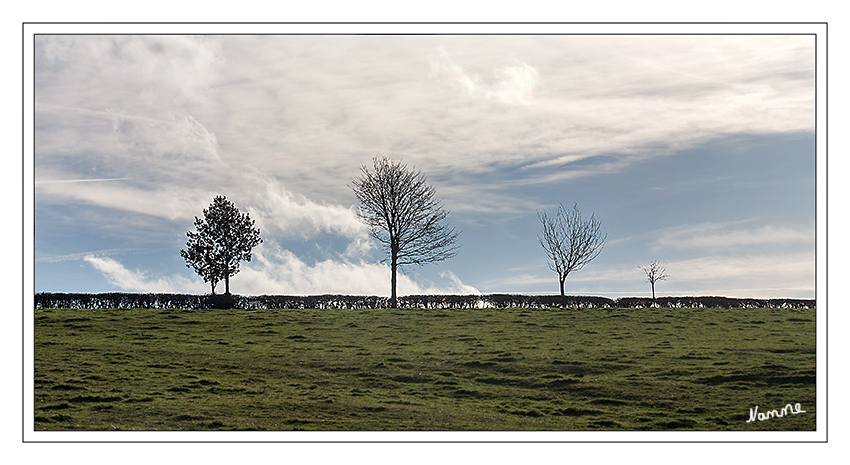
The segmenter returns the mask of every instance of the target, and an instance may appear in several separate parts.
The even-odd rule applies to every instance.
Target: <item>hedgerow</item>
[[[261,295],[257,296],[229,295],[206,295],[159,293],[37,293],[35,297],[35,308],[65,308],[88,309],[110,308],[199,309],[221,308],[252,309],[368,309],[388,308],[390,298],[377,296],[345,295]],[[660,297],[656,299],[637,297],[624,297],[616,299],[594,296],[576,296],[501,294],[442,295],[402,295],[398,300],[398,308],[441,309],[501,308],[649,308],[653,307],[676,308],[815,308],[815,299],[759,299],[716,297]]]

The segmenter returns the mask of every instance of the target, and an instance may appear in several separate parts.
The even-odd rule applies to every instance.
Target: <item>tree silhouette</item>
[[[397,268],[407,265],[422,265],[455,257],[459,248],[456,244],[459,233],[440,222],[446,218],[449,212],[443,209],[440,200],[435,198],[435,189],[427,185],[425,176],[401,163],[392,161],[384,157],[374,157],[372,171],[365,165],[361,166],[361,175],[353,179],[350,186],[359,202],[358,218],[370,228],[370,235],[380,243],[389,257],[392,275],[390,305],[393,309],[397,307]]]
[[[600,232],[601,223],[592,214],[590,218],[583,219],[576,204],[569,212],[560,205],[554,218],[548,216],[545,211],[541,215],[538,211],[538,217],[542,224],[542,237],[538,235],[538,240],[545,251],[549,260],[549,268],[558,274],[561,296],[564,296],[564,284],[569,274],[580,269],[599,255],[603,247],[604,241],[608,237]]]
[[[666,270],[657,260],[652,262],[647,266],[638,267],[644,271],[647,277],[647,282],[651,283],[653,301],[655,299],[655,282],[666,280],[670,275],[665,274]]]
[[[208,209],[203,209],[203,219],[195,218],[195,232],[188,232],[187,249],[179,251],[181,255],[186,261],[187,267],[193,268],[198,275],[211,284],[212,294],[215,294],[216,284],[221,280],[225,280],[225,295],[230,295],[229,278],[239,272],[240,261],[251,261],[253,248],[263,242],[259,235],[260,231],[253,227],[254,223],[247,213],[240,213],[234,205],[223,196],[216,196]]]

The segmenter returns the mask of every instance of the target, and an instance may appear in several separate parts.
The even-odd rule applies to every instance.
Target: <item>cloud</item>
[[[115,155],[135,158],[139,157],[149,163],[154,160],[168,158],[167,163],[173,168],[179,168],[180,174],[197,172],[211,169],[222,168],[223,164],[219,154],[219,146],[215,134],[211,132],[191,114],[176,115],[164,120],[152,120],[145,118],[138,118],[125,114],[112,114],[112,122],[113,134],[122,146],[123,150]]]
[[[388,265],[355,261],[326,259],[309,265],[290,251],[280,248],[273,240],[254,250],[253,262],[243,262],[239,273],[230,279],[231,292],[246,295],[279,294],[299,295],[322,294],[372,295],[389,295],[391,274]],[[102,273],[111,284],[124,291],[131,292],[151,292],[208,293],[211,287],[196,276],[192,279],[177,275],[152,278],[148,272],[128,269],[118,261],[107,257],[98,257],[90,254],[82,258]],[[439,274],[444,281],[440,283],[428,282],[420,283],[403,274],[398,275],[398,295],[433,294],[475,294],[480,292],[475,288],[465,284],[449,270]]]
[[[768,253],[724,254],[671,260],[662,262],[670,277],[656,288],[660,295],[715,295],[746,298],[815,298],[815,260],[811,253],[789,251],[778,253]],[[627,265],[601,266],[585,269],[568,278],[568,288],[577,293],[585,292],[609,296],[637,296],[648,294],[650,287],[645,283],[646,275],[636,266]],[[554,272],[549,280],[555,282]]]
[[[216,136],[199,121],[190,115],[164,120],[154,120],[110,113],[97,113],[93,116],[102,120],[99,130],[102,136],[118,145],[106,144],[106,150],[93,142],[84,150],[97,155],[92,173],[100,172],[94,168],[108,160],[109,165],[122,167],[116,174],[132,174],[132,177],[86,179],[81,176],[86,173],[73,169],[81,163],[74,159],[68,167],[51,163],[50,157],[41,160],[36,185],[40,199],[58,201],[74,199],[96,205],[176,220],[188,220],[200,214],[216,195],[225,195],[239,207],[250,212],[263,227],[282,234],[308,237],[324,231],[352,238],[363,238],[366,233],[351,208],[329,203],[318,203],[284,188],[278,179],[255,166],[243,164],[238,157],[222,156]],[[61,179],[76,174],[80,179]]]
[[[533,100],[534,89],[540,80],[536,69],[525,63],[519,63],[515,65],[503,65],[492,70],[494,79],[492,82],[483,82],[479,76],[471,75],[460,66],[450,59],[445,49],[441,48],[438,56],[431,61],[431,72],[434,77],[443,79],[472,97],[509,104],[529,103]]]
[[[187,293],[197,293],[209,290],[209,286],[200,279],[190,279],[179,276],[171,276],[163,278],[151,278],[149,274],[139,270],[133,271],[126,268],[119,262],[111,258],[88,255],[83,259],[102,273],[111,284],[124,291],[133,292],[168,293],[174,292]]]
[[[794,289],[800,287],[801,283],[809,284],[814,291],[815,262],[814,257],[807,253],[788,253],[779,255],[719,256],[696,258],[665,263],[668,273],[676,276],[679,280],[709,282],[722,279],[728,282],[740,282],[749,288],[757,284],[766,284],[770,288],[788,287]]]
[[[815,261],[812,254],[795,252],[786,253],[708,256],[665,262],[667,273],[671,275],[663,285],[656,288],[660,295],[716,295],[743,298],[815,298]],[[638,270],[639,278],[645,278],[644,274]],[[649,287],[647,283],[644,287],[648,293]]]
[[[200,216],[202,211],[212,200],[214,193],[173,184],[164,184],[152,190],[149,184],[115,181],[113,182],[69,183],[54,182],[37,183],[36,193],[40,201],[47,203],[58,203],[72,201],[80,201],[99,206],[173,220],[183,219],[190,222],[194,214]]]
[[[667,261],[663,263],[670,277],[655,287],[659,295],[714,295],[744,298],[815,298],[815,264],[813,256],[807,253],[788,252],[779,254],[721,255]],[[646,282],[646,275],[636,266],[615,264],[610,266],[591,266],[569,276],[566,283],[566,292],[575,295],[598,295],[613,298],[627,296],[649,296],[650,288]],[[539,273],[522,273],[486,283],[485,285],[502,289],[525,288],[529,285],[548,294],[557,293],[557,278],[555,274],[542,269]]]
[[[39,256],[35,257],[35,262],[48,263],[55,263],[69,261],[74,261],[91,258],[98,257],[101,259],[105,255],[114,255],[136,251],[133,249],[108,249],[102,250],[70,254],[61,255]]]
[[[734,223],[704,223],[693,225],[678,226],[661,231],[658,238],[651,245],[653,250],[676,249],[680,250],[689,249],[729,250],[735,248],[750,248],[758,246],[778,247],[809,244],[814,248],[814,229],[810,226],[788,226],[766,225],[758,227],[740,228],[741,222]]]
[[[68,80],[62,87],[75,90],[61,95],[48,95],[51,100],[64,102],[68,106],[103,110],[142,106],[154,113],[166,113],[176,104],[183,104],[194,101],[206,92],[218,68],[222,64],[219,41],[209,37],[182,35],[100,35],[96,36],[78,35],[36,35],[35,40],[35,56],[36,78],[41,80],[54,73],[62,73]],[[85,82],[97,85],[81,86],[76,85]]]
[[[285,189],[276,179],[259,176],[253,185],[254,190],[247,194],[250,199],[248,210],[261,226],[273,228],[283,233],[309,237],[320,232],[338,234],[355,240],[367,237],[367,229],[358,219],[352,208],[346,208],[339,205],[319,204]]]
[[[465,209],[490,209],[480,184],[468,179],[496,172],[510,175],[518,184],[551,183],[620,170],[639,160],[694,146],[711,138],[729,134],[812,131],[812,40],[805,37],[764,37],[684,36],[676,38],[613,36],[422,36],[376,37],[248,36],[202,38],[177,36],[39,36],[36,44],[38,180],[65,179],[105,178],[133,177],[138,186],[155,191],[166,185],[192,204],[185,210],[174,204],[171,217],[185,216],[199,207],[199,197],[254,188],[256,171],[279,180],[299,205],[350,205],[351,195],[345,184],[375,152],[402,159],[457,188]],[[131,210],[147,197],[118,193]],[[470,96],[458,99],[442,82]],[[92,202],[95,194],[69,193]],[[342,223],[323,227],[350,230]],[[517,208],[508,198],[502,208]],[[324,222],[335,213],[325,210]]]
[[[249,264],[244,264],[241,272],[231,279],[231,286],[238,286],[239,292],[249,294],[295,294],[300,295],[319,294],[390,295],[391,270],[387,265],[383,264],[341,259],[327,259],[311,264],[306,263],[290,251],[281,248],[272,242],[265,244],[255,252],[255,259]],[[448,270],[440,274],[444,279],[444,283],[418,283],[405,274],[398,274],[398,295],[429,294],[461,294],[480,293],[473,287],[462,283],[460,279]]]
[[[439,273],[440,277],[448,281],[448,282],[441,285],[434,283],[428,283],[423,287],[418,284],[419,290],[415,292],[409,292],[412,294],[480,294],[480,291],[476,287],[469,285],[463,283],[460,278],[450,271],[443,271]]]
[[[56,180],[46,180],[38,181],[37,184],[63,183],[69,183],[92,182],[120,181],[125,180],[130,180],[133,178],[102,178],[100,179],[78,179]]]

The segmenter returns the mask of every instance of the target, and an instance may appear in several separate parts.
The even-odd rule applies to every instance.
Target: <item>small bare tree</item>
[[[652,262],[647,266],[638,267],[644,271],[647,277],[647,282],[651,283],[653,301],[656,299],[655,292],[655,283],[658,281],[663,281],[670,277],[666,272],[665,268],[657,260]]]
[[[600,230],[601,224],[592,214],[590,218],[583,218],[575,203],[573,209],[568,211],[561,204],[554,218],[548,216],[545,210],[542,214],[538,212],[538,217],[542,224],[542,237],[538,235],[538,240],[545,251],[549,260],[549,268],[558,274],[561,296],[564,296],[564,284],[569,274],[580,269],[599,255],[603,247],[607,234],[603,235]]]
[[[397,308],[397,269],[406,265],[422,265],[455,257],[460,246],[456,245],[459,233],[441,223],[450,212],[443,210],[440,200],[435,198],[435,189],[427,185],[425,176],[401,163],[382,158],[374,157],[372,171],[365,165],[361,167],[361,175],[351,181],[351,187],[360,205],[358,216],[370,229],[370,235],[380,243],[389,257],[392,275],[390,304],[392,308]]]

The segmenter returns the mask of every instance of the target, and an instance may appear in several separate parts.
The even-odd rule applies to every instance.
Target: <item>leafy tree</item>
[[[653,301],[655,298],[655,282],[665,280],[671,275],[667,275],[664,267],[657,260],[651,262],[648,266],[638,267],[644,271],[647,277],[647,282],[651,283]]]
[[[538,235],[538,240],[545,251],[549,260],[549,268],[558,274],[561,296],[564,296],[564,284],[569,274],[580,269],[599,255],[603,247],[607,234],[603,235],[600,231],[601,224],[592,214],[590,218],[583,218],[576,204],[569,212],[560,204],[554,218],[547,215],[545,211],[541,215],[538,211],[538,217],[542,224],[542,237]]]
[[[239,272],[240,261],[251,261],[252,255],[251,250],[264,241],[259,236],[260,230],[254,228],[254,222],[247,213],[240,213],[234,205],[223,196],[216,196],[208,209],[203,209],[203,219],[195,217],[195,232],[187,232],[188,240],[186,249],[179,252],[186,261],[187,267],[193,268],[198,275],[211,284],[212,294],[215,294],[216,283],[225,280],[225,295],[230,295],[229,278]]]
[[[401,163],[382,158],[374,157],[372,171],[365,165],[361,166],[361,175],[351,181],[351,187],[360,205],[358,215],[361,221],[370,228],[370,235],[380,243],[389,257],[392,276],[390,306],[397,309],[397,269],[406,265],[422,265],[455,257],[460,246],[455,245],[459,235],[454,229],[442,224],[449,212],[442,208],[440,200],[435,198],[435,188],[427,185],[425,176]]]

